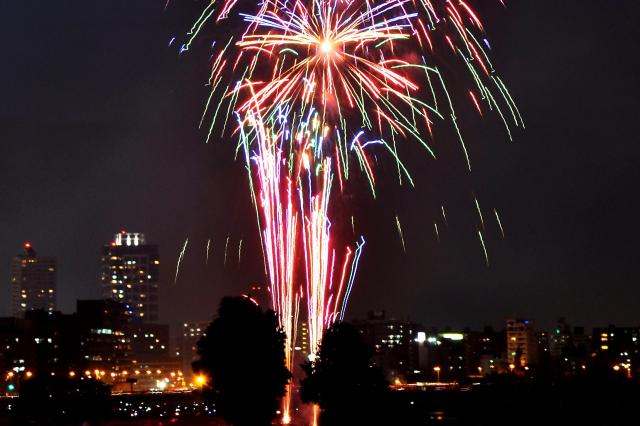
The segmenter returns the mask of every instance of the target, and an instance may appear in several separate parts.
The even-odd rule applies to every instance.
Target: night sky
[[[509,86],[523,114],[528,129],[514,132],[514,142],[509,142],[496,117],[479,118],[466,104],[460,106],[462,129],[470,149],[473,171],[467,172],[459,146],[445,123],[436,132],[437,161],[408,144],[403,150],[416,181],[416,189],[398,185],[394,164],[380,157],[378,199],[374,202],[361,178],[356,178],[351,191],[335,198],[356,213],[356,231],[368,240],[347,316],[360,318],[370,309],[385,309],[393,316],[421,321],[424,325],[481,328],[484,324],[501,325],[506,317],[527,316],[546,328],[562,315],[575,325],[639,325],[640,292],[639,254],[640,174],[638,55],[635,46],[640,35],[637,0],[510,0],[505,10],[497,2],[481,1],[496,67]],[[72,313],[77,298],[99,298],[99,249],[120,229],[146,233],[148,240],[159,244],[162,264],[161,319],[169,322],[210,317],[222,296],[241,293],[251,283],[265,281],[256,227],[242,162],[233,160],[234,140],[216,138],[205,146],[205,134],[197,127],[206,97],[210,39],[205,34],[188,54],[178,55],[177,45],[168,46],[171,37],[182,38],[206,2],[173,0],[165,12],[165,0],[55,1],[0,1],[0,192],[2,199],[0,210],[0,315],[9,315],[9,263],[28,239],[40,254],[58,256],[59,308]],[[477,195],[485,216],[490,264],[487,268],[478,236],[473,194]],[[172,283],[179,250],[188,236],[189,244],[177,284]],[[507,239],[501,240],[491,209],[500,211]],[[405,255],[395,226],[396,214],[401,220],[408,251]],[[447,208],[448,227],[443,227],[439,206]],[[441,242],[436,241],[433,221],[440,220]],[[205,246],[212,239],[211,259],[205,265]],[[227,265],[223,265],[224,246],[229,236]],[[238,240],[243,239],[242,259],[238,262]],[[450,86],[456,84],[456,68],[452,65]],[[345,243],[357,238],[347,231]],[[349,214],[335,221],[349,221]]]

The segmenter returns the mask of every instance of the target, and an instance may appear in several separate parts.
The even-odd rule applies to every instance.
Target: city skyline
[[[560,315],[585,326],[636,325],[635,304],[640,298],[634,261],[639,196],[626,188],[639,177],[634,161],[640,153],[633,144],[634,102],[638,89],[633,70],[637,59],[623,52],[624,40],[634,39],[637,31],[632,25],[601,28],[601,21],[626,23],[636,6],[628,0],[611,9],[589,2],[570,1],[557,6],[512,1],[503,12],[489,14],[496,58],[523,111],[528,131],[515,136],[513,145],[504,142],[496,123],[464,120],[478,174],[468,177],[446,132],[437,141],[451,147],[451,162],[410,161],[416,174],[417,189],[398,188],[392,170],[382,169],[378,202],[357,195],[358,221],[368,239],[347,317],[362,317],[368,309],[383,309],[427,324],[461,326],[481,321],[496,325],[508,317],[523,316],[552,324]],[[163,5],[146,0],[135,5],[115,2],[104,9],[97,5],[44,5],[42,16],[32,16],[28,5],[2,5],[0,16],[19,16],[1,27],[18,35],[20,22],[32,21],[37,30],[16,39],[8,49],[16,64],[0,71],[6,95],[0,114],[4,137],[1,159],[4,201],[0,219],[4,225],[0,259],[0,276],[3,280],[0,316],[9,314],[9,263],[26,239],[35,243],[41,252],[58,257],[58,306],[70,312],[76,299],[99,298],[99,248],[119,228],[141,230],[158,242],[161,259],[160,309],[161,321],[181,320],[194,311],[199,318],[215,311],[219,298],[265,280],[255,223],[251,211],[240,164],[231,162],[233,145],[216,142],[205,146],[203,135],[196,128],[204,102],[208,45],[193,46],[198,53],[180,56],[166,44],[192,21],[199,7],[163,10]],[[488,269],[474,230],[473,193],[485,209],[499,208],[505,228],[506,240],[494,236],[488,241],[490,265]],[[429,224],[444,203],[451,225],[438,242]],[[176,285],[173,281],[176,261],[187,237],[189,243]],[[395,216],[401,218],[407,250],[405,255],[396,231]],[[43,84],[35,84],[39,69],[45,69]],[[121,32],[107,31],[117,19]],[[211,239],[209,263],[205,248]],[[78,33],[64,30],[77,25]],[[240,266],[237,252],[242,239]]]

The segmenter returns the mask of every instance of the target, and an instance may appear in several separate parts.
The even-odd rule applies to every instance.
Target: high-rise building
[[[419,365],[419,349],[418,334],[423,328],[415,323],[387,318],[384,311],[370,312],[366,321],[358,321],[354,323],[362,335],[364,340],[375,351],[372,360],[374,365],[382,369],[388,379],[393,383],[396,379],[404,382],[416,374],[420,374]]]
[[[28,310],[43,310],[51,312],[56,311],[56,257],[49,257],[37,256],[30,242],[25,242],[24,247],[24,253],[16,256],[12,259],[11,266],[12,308],[13,317],[22,318]]]
[[[114,239],[103,247],[101,260],[102,264],[101,278],[103,297],[123,303],[132,322],[156,322],[158,317],[159,262],[157,245],[147,243],[144,234],[122,231],[115,235]]]
[[[299,318],[296,331],[294,346],[294,350],[296,359],[295,361],[297,364],[299,360],[300,363],[307,361],[310,354],[309,347],[308,327],[308,323],[305,319]]]
[[[538,363],[538,340],[530,320],[522,319],[509,319],[506,323],[507,351],[507,356],[508,362],[516,368]]]

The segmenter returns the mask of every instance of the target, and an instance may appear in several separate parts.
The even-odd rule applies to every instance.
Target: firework
[[[503,239],[505,238],[505,234],[503,226],[498,212],[494,207],[493,211],[499,228],[501,235]]]
[[[208,125],[208,142],[216,129],[239,136],[239,150],[243,151],[259,228],[266,274],[270,283],[272,302],[287,337],[287,366],[293,366],[292,346],[299,303],[304,296],[307,309],[310,349],[315,352],[325,327],[344,316],[364,244],[362,237],[355,247],[342,247],[331,228],[331,197],[334,185],[343,191],[354,163],[366,177],[374,197],[376,184],[372,155],[379,151],[389,153],[396,163],[400,182],[414,183],[401,158],[399,140],[415,140],[435,158],[431,143],[435,121],[448,121],[454,129],[469,170],[472,163],[457,120],[456,101],[465,97],[481,117],[493,111],[504,124],[510,139],[512,126],[525,126],[514,101],[489,59],[490,44],[484,35],[484,25],[469,3],[462,0],[264,0],[253,5],[253,10],[240,10],[237,0],[211,2],[194,24],[180,52],[186,51],[208,22],[221,22],[234,15],[247,23],[242,32],[214,41],[209,83],[210,91],[200,125]],[[456,60],[469,76],[460,93],[452,93],[445,82],[443,62],[449,67],[448,58]],[[488,265],[489,261],[483,235],[484,223],[479,203],[474,197],[482,227],[477,231]],[[404,248],[401,223],[396,215],[396,225]],[[289,400],[285,400],[284,421],[289,419]],[[237,127],[229,126],[229,118],[236,116]],[[444,207],[440,209],[446,227],[447,221]],[[440,240],[438,225],[434,222],[435,233]],[[356,231],[352,215],[351,228]]]
[[[400,220],[398,216],[397,214],[395,218],[396,226],[400,240],[402,244],[403,250],[406,254],[406,249],[404,237]]]
[[[471,161],[458,124],[454,99],[467,97],[482,116],[484,109],[495,112],[503,122],[510,138],[512,126],[524,126],[522,119],[510,93],[494,69],[489,57],[490,45],[484,35],[484,26],[470,5],[463,1],[406,0],[366,1],[340,0],[264,0],[255,14],[237,12],[247,23],[246,31],[237,37],[229,37],[214,54],[210,80],[211,92],[206,111],[213,111],[209,134],[222,110],[244,112],[257,106],[262,116],[270,120],[284,103],[301,114],[312,108],[321,113],[321,121],[338,133],[334,139],[339,148],[333,153],[341,180],[349,177],[349,153],[354,152],[360,166],[372,181],[372,172],[357,149],[351,150],[348,141],[361,132],[391,153],[397,162],[400,179],[410,178],[401,162],[396,141],[402,138],[415,139],[435,157],[430,144],[433,120],[448,120],[456,130],[466,162],[471,168]],[[449,91],[439,65],[448,52],[468,73],[467,90],[456,97]],[[195,24],[191,34],[194,38],[207,20],[215,15],[213,3]],[[224,19],[236,2],[226,2],[216,20]],[[222,114],[224,132],[229,114]],[[213,98],[223,100],[214,106]],[[230,72],[236,79],[227,80]]]
[[[186,238],[180,251],[176,265],[176,269],[174,279],[174,285],[177,284],[180,268],[182,262],[186,251],[189,240],[190,239]]]
[[[316,167],[311,167],[311,147],[321,135],[317,131],[323,127],[311,119],[295,125],[295,131],[291,130],[285,120],[279,123],[279,129],[268,128],[259,115],[253,113],[239,120],[241,146],[244,153],[257,215],[273,306],[278,315],[280,324],[287,336],[285,350],[287,367],[291,369],[294,364],[295,327],[299,312],[299,303],[304,293],[306,299],[310,344],[313,351],[318,345],[324,330],[328,325],[343,315],[352,286],[363,243],[358,244],[356,250],[346,246],[341,260],[331,236],[331,224],[328,211],[333,176],[330,157]],[[304,254],[304,266],[299,273],[296,269],[299,240]],[[299,153],[288,157],[296,161],[287,161],[284,148],[298,147]],[[290,401],[287,397],[283,408],[285,421],[289,415]],[[304,279],[306,292],[295,284]]]

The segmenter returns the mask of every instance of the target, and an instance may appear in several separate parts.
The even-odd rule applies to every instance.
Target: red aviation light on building
[[[119,232],[124,235],[125,234],[127,233],[126,230],[125,231],[124,229]]]
[[[28,241],[24,242],[24,247],[25,249],[29,249],[32,248],[32,244]]]

